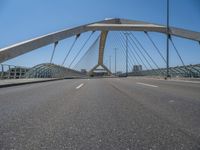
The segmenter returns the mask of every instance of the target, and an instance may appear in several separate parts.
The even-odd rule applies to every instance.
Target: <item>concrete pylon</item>
[[[92,75],[94,70],[98,68],[100,66],[108,72],[108,76],[109,75],[113,74],[111,72],[103,63],[104,50],[106,42],[108,31],[101,31],[100,41],[99,46],[99,51],[98,60],[98,64],[91,69],[89,73],[89,75]]]

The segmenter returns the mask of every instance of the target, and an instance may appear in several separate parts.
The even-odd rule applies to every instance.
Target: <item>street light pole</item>
[[[111,56],[109,56],[109,69],[111,72]]]
[[[167,74],[166,78],[168,78],[170,76],[169,73],[169,37],[170,39],[169,30],[169,0],[167,0],[167,47],[166,60],[167,61],[166,64],[167,70]]]
[[[116,75],[117,70],[116,72],[117,69],[116,68],[117,58],[117,48],[114,48],[115,52],[115,77]]]
[[[124,34],[126,38],[126,76],[128,76],[128,37],[130,33],[126,32]]]

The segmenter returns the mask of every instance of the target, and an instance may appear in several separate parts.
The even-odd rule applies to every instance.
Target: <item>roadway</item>
[[[200,82],[167,81],[143,78],[128,78],[86,79],[77,79],[63,80],[4,88],[0,88],[0,149],[86,149],[111,149],[118,150],[116,149],[161,150],[172,150],[176,149],[193,150],[200,150]]]

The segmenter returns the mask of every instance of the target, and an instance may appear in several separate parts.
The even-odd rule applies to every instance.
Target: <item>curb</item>
[[[34,81],[26,82],[16,83],[12,83],[1,85],[0,84],[0,88],[2,88],[16,86],[30,84],[39,83],[52,81],[63,80],[63,78],[59,78],[57,79],[50,79],[44,80]]]

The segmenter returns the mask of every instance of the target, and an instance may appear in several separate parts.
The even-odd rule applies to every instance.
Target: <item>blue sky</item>
[[[161,24],[166,24],[166,0],[0,0],[0,16],[1,20],[0,25],[0,48],[25,40],[62,29],[69,28],[88,23],[93,22],[107,18],[122,18],[146,21]],[[183,28],[200,32],[200,0],[170,0],[170,25],[173,26]],[[40,63],[49,61],[53,46],[49,45],[29,53],[6,62],[5,63],[9,64],[27,66],[33,66]],[[200,57],[200,46],[195,42],[174,37],[175,42],[186,63],[189,64],[200,63],[199,59]],[[73,37],[60,42],[60,44],[56,50],[54,61],[55,63],[60,64],[63,60],[66,52],[70,46],[70,44],[73,40]],[[165,46],[164,36],[152,33],[152,37],[163,50]],[[171,55],[171,65],[179,65],[180,62],[172,50]],[[78,49],[87,37],[90,33],[85,33],[75,49]],[[145,37],[141,34],[137,33],[140,40],[145,41]],[[144,46],[149,49],[154,48],[145,42]],[[113,51],[111,51],[109,55],[112,55]],[[87,47],[89,47],[89,43]]]

